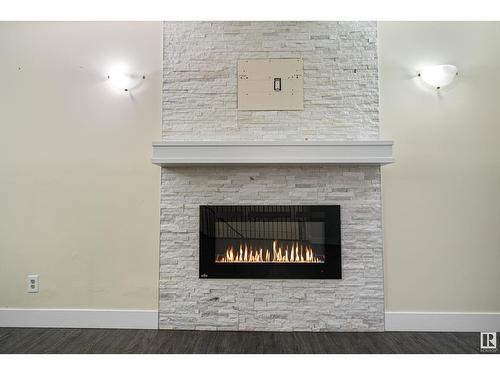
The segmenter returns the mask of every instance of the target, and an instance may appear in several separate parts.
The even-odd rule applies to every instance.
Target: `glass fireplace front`
[[[319,206],[306,206],[302,205],[286,206],[278,205],[250,206],[200,206],[200,278],[257,278],[290,279],[312,278],[341,279],[340,210],[339,205]]]

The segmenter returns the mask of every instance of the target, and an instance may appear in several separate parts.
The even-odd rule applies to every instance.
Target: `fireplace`
[[[291,206],[277,205],[220,205],[218,206],[200,206],[199,278],[321,279],[341,279],[340,205],[317,206],[295,205]]]

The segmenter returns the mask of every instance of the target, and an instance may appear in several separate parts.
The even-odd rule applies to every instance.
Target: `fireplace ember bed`
[[[315,205],[209,205],[200,207],[200,258],[199,274],[200,278],[244,278],[267,279],[341,279],[341,245],[340,206],[336,205],[321,206]]]

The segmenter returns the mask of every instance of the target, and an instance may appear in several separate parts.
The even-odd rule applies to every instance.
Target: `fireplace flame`
[[[239,249],[236,249],[231,245],[227,247],[224,255],[217,257],[216,262],[219,263],[324,263],[324,257],[322,256],[315,255],[313,248],[308,245],[303,245],[296,242],[292,244],[290,249],[288,244],[284,246],[278,243],[275,239],[272,246],[272,253],[270,249],[254,248],[246,243],[240,243]]]

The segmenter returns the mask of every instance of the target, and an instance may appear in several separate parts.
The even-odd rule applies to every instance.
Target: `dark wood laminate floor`
[[[0,328],[0,353],[265,353],[273,354],[288,353],[292,354],[313,353],[462,353],[479,353],[479,333],[392,332],[370,333],[352,333],[348,332],[336,333],[319,333],[229,332],[191,331],[141,330],[89,329],[19,328]]]

